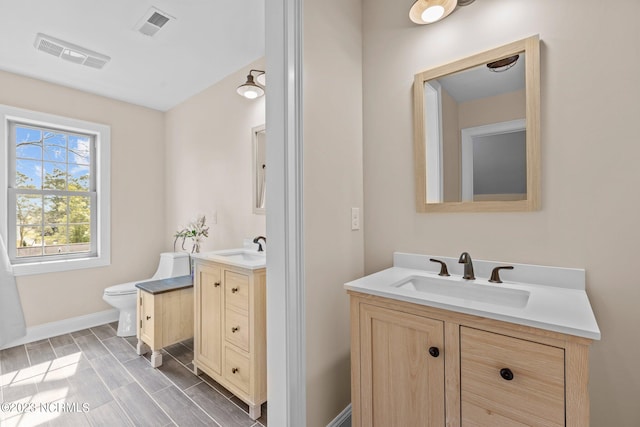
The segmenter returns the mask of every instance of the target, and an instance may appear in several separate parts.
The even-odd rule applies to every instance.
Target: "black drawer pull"
[[[436,358],[438,357],[440,353],[438,348],[436,347],[430,347],[428,351],[429,351],[429,353],[432,357]]]
[[[233,293],[237,293],[239,290],[239,288],[237,287],[235,287],[231,289],[232,294]]]
[[[219,282],[214,282],[214,287],[219,287],[221,283]]]
[[[146,320],[150,320],[151,318],[151,316],[146,316]]]
[[[234,333],[238,331],[239,329],[239,327],[232,327],[231,329],[232,333]]]
[[[509,381],[513,380],[514,376],[513,372],[509,369],[507,368],[503,368],[500,370],[500,374],[503,379]]]
[[[238,372],[240,370],[237,368],[232,368],[232,373],[234,374]]]

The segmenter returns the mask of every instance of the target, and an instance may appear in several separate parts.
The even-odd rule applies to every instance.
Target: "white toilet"
[[[136,296],[137,292],[136,283],[181,276],[190,275],[189,254],[182,252],[168,252],[160,254],[160,262],[156,272],[150,279],[138,280],[109,287],[104,290],[103,299],[108,303],[120,311],[117,333],[117,335],[123,337],[136,335]]]

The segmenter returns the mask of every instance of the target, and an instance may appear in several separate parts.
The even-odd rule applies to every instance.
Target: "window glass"
[[[92,152],[93,135],[83,135],[45,127],[25,126],[14,123],[15,145],[15,176],[14,191],[15,215],[13,219],[16,225],[15,248],[15,259],[40,257],[44,258],[95,252],[94,245],[91,239],[91,230],[96,217],[92,207],[91,199],[95,192],[92,183],[95,181],[91,175],[92,167],[91,161],[96,156]]]

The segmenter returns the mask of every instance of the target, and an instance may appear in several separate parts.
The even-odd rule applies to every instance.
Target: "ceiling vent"
[[[166,24],[171,20],[176,18],[154,7],[151,7],[146,13],[143,17],[138,23],[136,29],[143,34],[149,36],[153,36]]]
[[[101,69],[110,61],[110,57],[59,39],[41,33],[37,33],[34,45],[37,50],[48,53],[55,56],[73,63],[81,64],[92,68]]]

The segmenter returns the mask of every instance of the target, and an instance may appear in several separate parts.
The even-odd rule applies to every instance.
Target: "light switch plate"
[[[360,228],[360,215],[359,208],[355,207],[354,206],[351,210],[351,229],[354,230],[359,230]]]

